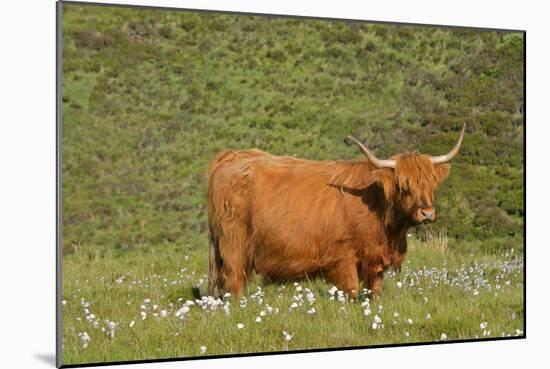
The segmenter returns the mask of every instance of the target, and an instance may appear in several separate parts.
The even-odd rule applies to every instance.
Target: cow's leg
[[[233,270],[228,270],[223,275],[225,279],[224,284],[224,289],[233,295],[238,296],[242,294],[244,288],[246,277],[243,270],[235,269]]]
[[[224,225],[223,237],[220,238],[221,247],[220,248],[222,263],[221,271],[224,289],[234,295],[238,295],[242,294],[246,281],[250,274],[249,265],[247,257],[247,251],[249,242],[246,224],[238,219],[233,219]]]
[[[372,264],[368,265],[365,271],[365,281],[366,287],[370,290],[372,294],[376,296],[380,296],[383,286],[384,271],[384,267],[382,263],[378,263],[376,264]]]
[[[372,294],[376,296],[380,296],[381,293],[383,288],[383,284],[384,272],[382,271],[380,272],[374,273],[368,277],[367,283],[367,287],[371,292],[372,290]]]
[[[357,261],[355,257],[348,257],[338,261],[337,263],[332,265],[324,271],[327,280],[343,290],[350,298],[355,298],[359,289],[359,278],[357,268]]]

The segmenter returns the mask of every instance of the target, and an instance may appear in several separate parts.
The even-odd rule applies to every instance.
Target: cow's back
[[[211,224],[221,229],[224,222],[238,222],[247,226],[246,255],[249,267],[266,276],[275,279],[290,279],[306,274],[313,274],[338,258],[340,251],[334,247],[350,236],[348,216],[343,195],[338,189],[328,185],[338,164],[334,162],[320,162],[273,155],[257,150],[247,151],[226,151],[219,154],[214,161],[211,168],[209,186],[209,211]]]

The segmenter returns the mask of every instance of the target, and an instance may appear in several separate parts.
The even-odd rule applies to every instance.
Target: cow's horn
[[[462,128],[460,136],[457,143],[456,144],[450,152],[445,155],[430,157],[430,159],[433,164],[439,164],[446,163],[453,159],[458,153],[462,143],[465,131],[466,124],[464,124]]]
[[[352,136],[350,135],[351,136],[347,136],[347,137],[358,145],[361,150],[372,164],[376,166],[378,168],[395,168],[396,166],[396,161],[391,159],[379,159],[371,152],[359,141]]]

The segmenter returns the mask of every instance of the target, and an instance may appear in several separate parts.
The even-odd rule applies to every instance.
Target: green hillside
[[[190,251],[207,249],[207,223],[205,193],[205,170],[216,153],[224,148],[257,148],[276,154],[285,154],[312,159],[349,159],[362,157],[355,146],[346,146],[342,139],[350,133],[361,139],[382,158],[406,150],[438,155],[447,152],[457,139],[462,123],[467,122],[467,133],[460,155],[453,161],[451,174],[437,194],[438,223],[416,229],[419,236],[444,229],[453,240],[450,247],[496,249],[523,246],[523,148],[523,33],[514,33],[281,18],[85,6],[65,4],[63,15],[63,113],[62,141],[63,169],[63,251],[67,256],[76,252],[113,253],[173,244]]]

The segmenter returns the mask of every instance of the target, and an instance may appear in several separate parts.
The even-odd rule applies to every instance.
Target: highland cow
[[[416,153],[400,153],[388,159],[379,159],[361,143],[351,136],[347,138],[356,144],[367,158],[359,161],[314,161],[285,156],[277,156],[258,150],[231,150],[220,152],[211,164],[208,175],[209,252],[209,295],[218,296],[223,292],[241,295],[247,279],[255,272],[272,281],[283,281],[320,276],[343,290],[351,297],[356,297],[361,282],[377,296],[382,292],[384,271],[389,267],[399,269],[407,250],[406,234],[409,228],[424,222],[435,222],[434,194],[437,187],[449,173],[449,161],[458,154],[466,130],[464,124],[457,143],[448,154],[434,157]]]

